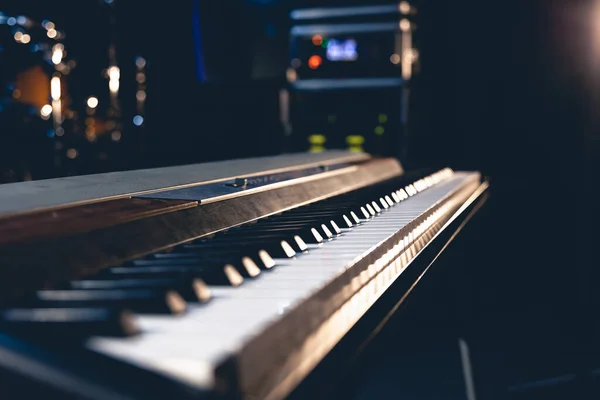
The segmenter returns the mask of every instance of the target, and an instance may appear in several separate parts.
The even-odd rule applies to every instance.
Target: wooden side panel
[[[94,215],[91,219],[96,225],[92,230],[88,224],[76,222],[81,216],[71,218],[73,226],[80,226],[80,232],[59,228],[45,228],[49,234],[25,236],[26,240],[15,242],[0,242],[0,299],[21,295],[24,291],[42,287],[50,287],[56,282],[92,273],[104,268],[209,234],[312,202],[367,186],[401,175],[402,169],[395,159],[383,159],[365,162],[358,169],[339,174],[327,174],[322,178],[275,188],[226,200],[196,206],[188,203],[147,203],[147,208],[142,212],[143,206],[135,213],[114,213],[112,220],[104,214]],[[36,224],[33,219],[29,226]],[[159,204],[163,207],[152,208]]]
[[[16,243],[31,240],[37,240],[47,237],[53,237],[90,231],[139,219],[176,211],[196,206],[198,202],[191,201],[143,199],[126,198],[106,201],[102,202],[46,211],[42,211],[5,218],[0,220],[0,244]]]

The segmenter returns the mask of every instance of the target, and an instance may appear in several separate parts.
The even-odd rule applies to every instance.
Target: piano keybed
[[[0,313],[0,352],[4,335],[48,352],[58,360],[57,350],[71,361],[73,366],[88,358],[108,360],[110,366],[133,369],[144,379],[166,382],[167,388],[178,387],[178,395],[194,397],[237,394],[244,398],[278,399],[285,397],[328,352],[446,225],[479,197],[486,188],[478,174],[444,169],[416,179],[401,175],[305,204],[158,250],[152,253],[68,279],[64,279],[11,300]],[[57,385],[77,396],[84,393],[92,398],[113,398],[116,393],[96,388],[77,388],[64,377]],[[137,398],[136,389],[115,383],[121,392]],[[63,370],[69,378],[77,367]],[[141,396],[148,397],[161,392],[157,389]],[[0,361],[0,371],[11,369]],[[83,365],[78,380],[85,381]]]

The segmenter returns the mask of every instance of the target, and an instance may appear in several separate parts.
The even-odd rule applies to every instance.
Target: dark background
[[[596,176],[598,156],[598,90],[600,39],[600,13],[594,18],[595,1],[463,1],[424,1],[418,4],[422,72],[415,80],[413,94],[413,133],[407,167],[438,165],[481,170],[491,179],[492,197],[479,224],[459,249],[469,274],[466,292],[454,293],[469,322],[480,334],[483,352],[501,353],[502,379],[509,384],[600,366],[597,347],[598,324],[597,263],[594,257]],[[117,170],[279,153],[280,130],[277,98],[287,64],[288,11],[294,7],[310,5],[311,1],[201,1],[200,12],[207,83],[198,83],[192,31],[193,2],[153,2],[136,0],[118,2],[119,56],[126,61],[141,53],[148,59],[148,95],[145,133],[131,133],[133,144],[124,139],[123,146],[143,144],[141,152],[127,152],[112,166]],[[50,18],[73,34],[70,45],[82,61],[80,73],[97,74],[105,61],[106,19],[96,1],[61,1],[3,0],[4,7],[39,19]],[[366,2],[330,1],[331,5]],[[122,76],[130,73],[122,66]]]

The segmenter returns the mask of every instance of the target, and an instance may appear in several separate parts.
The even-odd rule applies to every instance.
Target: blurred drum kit
[[[120,74],[116,56],[116,42],[111,39],[107,53],[107,65],[94,66],[96,72],[106,79],[102,88],[90,87],[86,74],[77,74],[77,56],[69,51],[67,33],[57,24],[48,20],[39,21],[24,15],[10,15],[0,10],[0,106],[0,183],[47,178],[115,169],[122,139],[123,126],[119,92]],[[136,78],[144,74],[146,61],[139,56],[135,61],[137,73]],[[137,79],[142,93],[136,92],[138,103],[145,101],[145,79]],[[138,104],[135,125],[144,120],[140,114],[144,104]],[[114,1],[103,2],[105,7],[114,7]],[[114,25],[114,17],[109,23]]]

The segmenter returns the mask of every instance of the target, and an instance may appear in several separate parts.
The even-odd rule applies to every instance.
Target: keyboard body
[[[43,393],[61,398],[219,398],[284,399],[398,279],[407,279],[408,287],[419,280],[410,267],[439,237],[453,233],[459,222],[468,220],[486,198],[488,185],[477,172],[442,170],[405,172],[396,159],[375,159],[364,153],[331,152],[316,154],[301,154],[12,184],[0,187],[0,386],[7,393]]]

